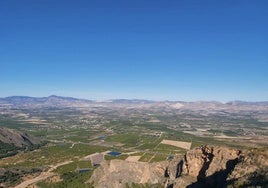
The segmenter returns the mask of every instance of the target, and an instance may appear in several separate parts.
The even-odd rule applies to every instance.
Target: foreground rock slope
[[[186,188],[203,187],[255,187],[259,186],[264,187],[268,185],[268,153],[267,148],[263,149],[254,149],[250,151],[243,151],[226,147],[212,146],[203,146],[189,151],[183,156],[177,156],[172,160],[155,163],[135,162],[131,162],[119,160],[104,161],[94,172],[90,180],[94,185],[94,187],[109,188],[121,188],[129,186],[131,187],[132,183],[139,184],[148,184],[152,187],[160,186],[163,187],[172,188],[188,187]]]

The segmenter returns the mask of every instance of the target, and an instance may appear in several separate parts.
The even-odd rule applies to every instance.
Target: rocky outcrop
[[[91,178],[91,181],[94,182],[96,187],[108,188],[109,187],[118,188],[125,187],[127,183],[133,183],[131,182],[142,184],[146,183],[155,184],[159,183],[164,184],[165,180],[165,176],[164,176],[167,166],[167,162],[157,163],[150,164],[145,162],[133,162],[118,160],[113,160],[109,161],[104,161],[99,168],[95,170]]]
[[[252,187],[256,186],[263,187],[268,187],[268,148],[264,148],[262,149],[253,149],[249,151],[244,151],[246,152],[242,153],[239,161],[232,172],[228,177],[227,181],[229,182],[233,182],[233,185],[237,187]]]
[[[94,185],[95,187],[110,188],[121,188],[126,187],[127,184],[131,185],[131,183],[142,184],[146,183],[152,185],[160,184],[165,187],[181,188],[182,187],[192,188],[197,187],[236,187],[248,185],[266,185],[267,181],[268,157],[267,150],[262,150],[242,151],[235,149],[225,147],[211,146],[203,146],[189,151],[182,157],[177,156],[171,161],[167,161],[156,163],[132,162],[118,160],[104,161],[99,168],[95,170],[90,180]],[[255,176],[259,182],[253,181]]]

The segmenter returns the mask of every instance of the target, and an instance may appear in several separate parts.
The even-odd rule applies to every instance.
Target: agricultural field
[[[161,106],[157,103],[145,108],[140,108],[141,104],[126,104],[108,103],[106,104],[96,104],[86,107],[71,107],[44,108],[40,107],[28,108],[0,108],[0,126],[26,133],[43,141],[42,145],[31,150],[26,148],[20,149],[7,145],[1,144],[1,151],[0,168],[4,170],[0,174],[0,185],[14,186],[31,179],[39,180],[31,183],[43,187],[85,187],[92,187],[87,181],[97,166],[92,166],[90,160],[84,160],[86,156],[96,153],[102,153],[105,160],[121,159],[120,160],[148,162],[150,163],[168,160],[177,155],[182,155],[190,149],[204,145],[216,145],[229,146],[237,148],[258,148],[267,147],[268,129],[268,123],[256,119],[256,111],[244,111],[224,113],[220,110],[205,110],[174,109],[168,106]],[[117,156],[109,155],[110,150],[121,153]],[[43,173],[49,173],[47,178],[40,178]],[[10,151],[9,155],[4,157],[6,151]],[[263,109],[262,117],[267,112]],[[133,107],[128,109],[128,105]]]

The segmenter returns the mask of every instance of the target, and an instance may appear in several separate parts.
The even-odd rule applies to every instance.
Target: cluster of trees
[[[18,151],[32,151],[36,149],[38,149],[42,146],[48,143],[44,141],[39,144],[27,145],[28,146],[18,147],[13,144],[3,143],[5,142],[0,141],[0,159],[3,158],[7,157],[12,156],[18,153]]]
[[[38,183],[38,187],[39,186],[43,188],[49,188],[53,187],[62,188],[70,187],[83,188],[93,188],[92,184],[86,183],[85,183],[89,178],[91,174],[91,172],[80,173],[76,172],[68,172],[61,174],[61,179],[64,180],[56,183],[48,183],[43,181],[43,182]]]
[[[11,187],[12,187],[17,184],[21,181],[21,177],[27,174],[39,173],[43,170],[36,168],[29,169],[25,168],[9,168],[11,169],[6,169],[5,171],[0,173],[0,184],[2,183],[6,185],[4,186]]]
[[[0,184],[3,183],[8,184],[13,183],[11,184],[15,184],[20,180],[21,176],[19,173],[14,172],[10,171],[6,171],[6,172],[3,173],[5,174],[0,175]]]
[[[21,148],[18,147],[12,144],[8,144],[1,141],[0,142],[0,159],[2,158],[11,156],[17,154],[18,152]]]

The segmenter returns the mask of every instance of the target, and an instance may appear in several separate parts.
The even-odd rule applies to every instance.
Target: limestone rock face
[[[239,162],[237,161],[240,157],[241,152],[242,151],[229,148],[223,147],[213,147],[212,149],[211,147],[212,153],[212,158],[209,167],[206,172],[206,176],[210,176],[217,172],[221,170],[226,170],[226,168],[229,168],[233,165],[230,163],[235,163]]]
[[[133,183],[131,182],[142,184],[148,183],[155,184],[159,183],[163,184],[165,180],[164,176],[167,164],[166,162],[156,163],[151,164],[143,162],[133,162],[118,160],[113,160],[107,161],[102,162],[100,167],[94,171],[93,176],[92,174],[91,181],[95,183],[95,187],[106,188],[121,188],[125,187],[127,183]]]
[[[231,181],[235,179],[237,179],[240,181],[235,182],[235,186],[255,186],[259,185],[264,187],[268,185],[268,148],[263,148],[265,149],[253,149],[250,151],[245,151],[245,152],[241,154],[241,157],[239,163],[237,164],[232,172],[228,177],[228,180]],[[259,182],[263,182],[260,185]]]
[[[203,146],[205,147],[196,148],[190,151],[188,151],[185,158],[186,162],[186,174],[192,176],[201,178],[213,175],[216,172],[221,170],[225,170],[227,167],[227,162],[230,161],[238,159],[241,152],[241,151],[230,148],[225,147],[221,147],[215,146],[217,147],[209,146]]]
[[[214,148],[202,147],[201,148],[197,148],[193,150],[187,152],[185,159],[187,161],[186,166],[186,174],[190,175],[191,176],[197,177],[202,169],[206,166],[209,166],[206,164],[209,164],[213,158],[213,153],[212,155],[213,149]]]
[[[260,186],[268,184],[268,152],[267,148],[248,151],[241,151],[233,148],[214,146],[203,146],[189,151],[182,157],[176,157],[171,161],[165,161],[156,163],[136,162],[132,162],[120,160],[103,161],[101,165],[94,172],[90,180],[96,188],[121,188],[126,187],[127,184],[131,185],[131,183],[142,184],[146,183],[152,185],[160,184],[164,187],[182,188],[185,187],[189,188],[198,187],[231,187]]]

